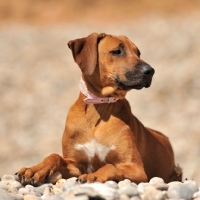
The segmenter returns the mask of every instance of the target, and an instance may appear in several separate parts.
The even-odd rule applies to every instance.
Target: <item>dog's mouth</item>
[[[125,74],[125,79],[124,81],[124,76],[122,80],[118,75],[115,79],[115,82],[120,89],[125,90],[129,90],[134,89],[139,90],[145,87],[146,88],[150,87],[152,80],[153,75],[155,71],[153,68],[146,64],[143,64],[139,63],[139,64],[135,66],[135,70],[127,71]]]
[[[147,88],[150,87],[151,83],[151,79],[149,79],[145,81],[141,80],[142,81],[136,80],[138,81],[122,81],[118,78],[116,78],[115,81],[119,88],[123,89],[124,90],[129,90],[134,89],[139,90],[143,88],[143,87]]]

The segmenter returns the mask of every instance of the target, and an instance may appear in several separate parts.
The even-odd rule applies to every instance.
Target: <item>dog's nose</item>
[[[141,70],[144,75],[152,76],[155,72],[155,70],[150,66],[146,64],[141,66]]]

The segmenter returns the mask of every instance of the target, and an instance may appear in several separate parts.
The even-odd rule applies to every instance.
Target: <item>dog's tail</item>
[[[176,180],[178,181],[182,181],[182,177],[183,173],[182,169],[179,165],[178,163],[177,165],[175,165],[174,169],[176,173],[177,177]]]

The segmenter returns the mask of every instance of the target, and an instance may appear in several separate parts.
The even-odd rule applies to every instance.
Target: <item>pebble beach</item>
[[[137,184],[126,179],[117,183],[114,181],[108,181],[104,183],[94,182],[96,183],[86,183],[82,184],[78,182],[78,178],[74,177],[67,179],[62,179],[57,180],[55,184],[50,183],[42,184],[41,186],[35,187],[31,185],[22,186],[18,181],[18,177],[11,175],[5,175],[1,177],[0,186],[0,199],[3,200],[166,200],[164,199],[173,200],[200,200],[200,188],[197,182],[190,180],[186,180],[183,182],[178,182],[174,181],[167,184],[164,182],[162,178],[156,177],[152,178],[149,182]]]

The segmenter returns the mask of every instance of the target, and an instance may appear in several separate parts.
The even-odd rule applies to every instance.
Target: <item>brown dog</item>
[[[173,151],[171,146],[167,137],[157,131],[144,127],[142,123],[131,113],[131,109],[129,104],[125,97],[126,93],[132,89],[141,89],[144,87],[149,87],[155,70],[140,58],[140,51],[129,39],[124,36],[114,36],[110,35],[93,33],[87,37],[70,41],[68,44],[72,52],[75,61],[79,66],[82,72],[82,77],[80,85],[81,92],[77,100],[70,108],[66,122],[66,125],[62,140],[63,157],[53,153],[37,165],[29,168],[23,168],[17,173],[22,184],[30,184],[37,185],[56,172],[60,172],[64,178],[77,177],[82,181],[94,182],[95,181],[104,182],[108,180],[120,181],[126,178],[136,183],[145,182],[155,176],[163,178],[165,182],[177,180],[181,180],[181,175],[175,167]]]

